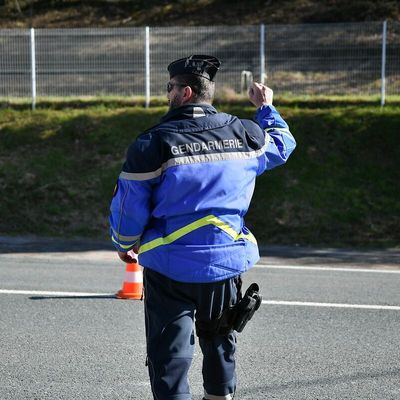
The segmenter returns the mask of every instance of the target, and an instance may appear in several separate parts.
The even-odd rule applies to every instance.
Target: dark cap
[[[168,66],[168,70],[170,74],[170,79],[177,75],[192,74],[203,77],[211,81],[212,81],[216,74],[218,70],[220,65],[220,61],[216,57],[204,55],[193,55],[188,57],[177,60],[173,62]]]

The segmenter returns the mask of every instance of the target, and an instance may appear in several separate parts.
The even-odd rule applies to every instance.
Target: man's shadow
[[[118,300],[115,294],[102,294],[96,295],[98,294],[95,294],[91,295],[69,295],[71,296],[66,295],[58,296],[54,295],[44,296],[30,296],[29,299],[32,300],[49,300],[70,299],[74,300],[79,299],[113,299]]]

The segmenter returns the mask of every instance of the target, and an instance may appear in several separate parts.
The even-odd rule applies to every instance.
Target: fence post
[[[261,23],[260,28],[260,83],[264,84],[265,76],[266,78],[265,69],[265,25]]]
[[[35,110],[36,104],[36,67],[35,46],[35,35],[34,28],[30,28],[31,59],[31,83],[32,105],[32,110]]]
[[[381,107],[383,107],[385,103],[386,87],[386,51],[387,27],[387,23],[386,19],[383,23],[382,40],[382,52],[381,73]]]
[[[145,107],[148,108],[150,104],[150,28],[147,26],[145,29]]]

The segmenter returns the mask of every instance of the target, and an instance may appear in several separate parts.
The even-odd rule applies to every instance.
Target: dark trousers
[[[193,321],[204,322],[217,318],[223,310],[239,301],[241,285],[240,276],[219,282],[209,283],[184,283],[175,281],[145,267],[144,272],[144,296],[148,365],[152,391],[155,400],[190,400],[191,396],[187,376],[193,356],[195,341]],[[206,393],[216,396],[223,396],[234,393],[236,388],[235,365],[235,358],[236,336],[234,332],[223,336],[214,336],[210,338],[199,337],[199,342],[203,355],[203,385]]]

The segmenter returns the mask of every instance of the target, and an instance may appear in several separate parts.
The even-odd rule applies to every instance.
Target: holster
[[[219,317],[207,322],[199,321],[201,322],[196,321],[196,330],[197,336],[201,337],[210,338],[216,336],[222,335],[224,336],[234,331],[242,332],[248,321],[251,319],[255,312],[261,306],[262,297],[259,293],[259,285],[253,282],[246,291],[242,299],[236,304],[224,310]]]

